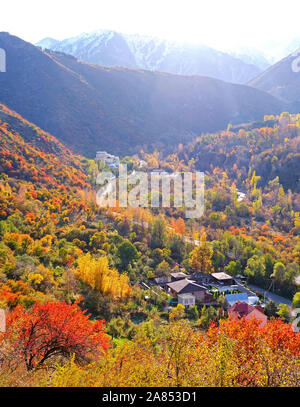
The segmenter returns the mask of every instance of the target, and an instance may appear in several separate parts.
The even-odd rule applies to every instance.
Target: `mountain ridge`
[[[248,83],[251,86],[261,90],[266,91],[276,97],[286,102],[299,104],[300,100],[300,77],[299,58],[300,52],[296,51],[276,63]]]

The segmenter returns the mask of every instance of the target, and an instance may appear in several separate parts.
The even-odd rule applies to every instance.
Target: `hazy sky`
[[[71,0],[54,0],[50,1],[32,0],[2,0],[0,8],[0,31],[8,31],[28,41],[35,42],[45,37],[50,37],[61,39],[73,36],[83,32],[88,32],[99,29],[111,29],[122,32],[152,35],[163,38],[208,44],[217,48],[229,48],[238,44],[260,48],[263,43],[275,41],[284,42],[300,34],[300,4],[299,0],[178,0],[85,0],[81,1]]]

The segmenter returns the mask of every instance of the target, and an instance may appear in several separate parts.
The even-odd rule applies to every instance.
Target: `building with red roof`
[[[228,309],[228,315],[234,320],[238,320],[242,318],[248,319],[249,320],[253,318],[254,318],[261,321],[260,326],[264,326],[267,322],[267,317],[264,313],[262,307],[258,305],[254,306],[247,304],[249,303],[243,302],[238,301]]]

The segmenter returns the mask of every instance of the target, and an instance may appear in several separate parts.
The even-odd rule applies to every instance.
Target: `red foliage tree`
[[[69,305],[64,302],[55,301],[57,302],[41,304],[35,303],[31,311],[25,312],[23,306],[17,306],[9,315],[7,319],[7,331],[3,337],[12,343],[14,351],[23,359],[28,370],[36,369],[42,366],[46,361],[55,356],[59,356],[70,357],[73,353],[77,362],[82,363],[89,360],[90,356],[97,357],[104,353],[109,348],[109,338],[106,334],[104,320],[93,322],[89,320],[89,316],[82,311],[77,304]]]

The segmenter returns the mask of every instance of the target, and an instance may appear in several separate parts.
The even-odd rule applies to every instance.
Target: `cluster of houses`
[[[119,156],[117,156],[110,154],[105,151],[98,151],[96,154],[96,160],[99,160],[104,161],[107,166],[111,168],[119,168],[120,164],[120,160]]]
[[[120,157],[109,153],[105,151],[97,151],[96,154],[95,161],[100,160],[104,162],[108,167],[113,168],[119,168],[120,164]],[[136,163],[140,169],[147,167],[147,162],[141,159],[140,160],[138,156],[132,156],[136,158]]]
[[[254,317],[262,321],[262,324],[266,323],[267,317],[264,313],[262,307],[258,305],[259,301],[258,297],[248,295],[247,290],[243,290],[244,278],[241,276],[233,277],[223,272],[219,272],[210,274],[199,272],[188,275],[182,271],[171,272],[170,276],[158,277],[151,280],[151,284],[158,286],[172,297],[171,302],[181,304],[188,308],[199,302],[204,305],[213,305],[217,303],[217,298],[222,294],[225,298],[225,302],[228,314],[234,319],[239,319],[244,317],[249,318]]]

